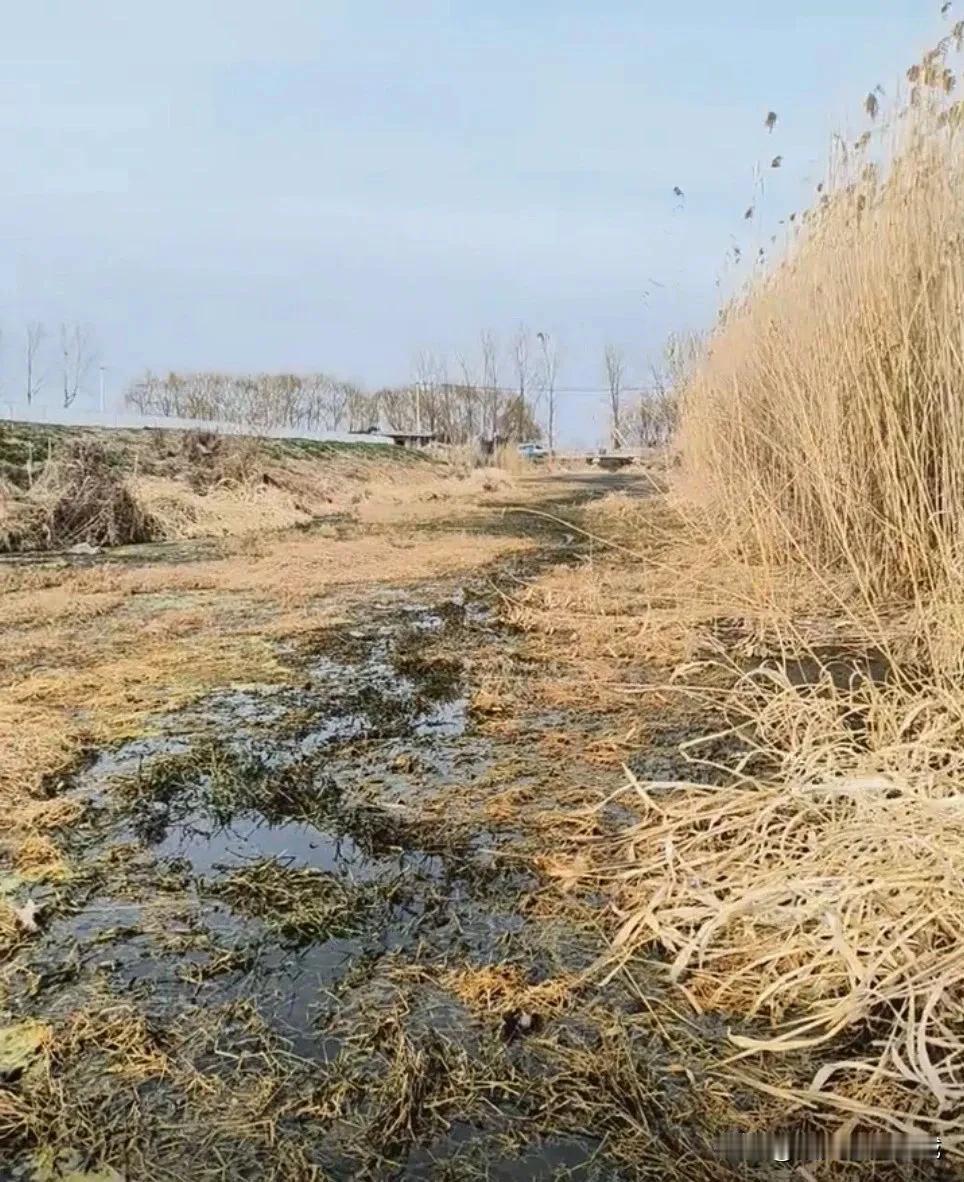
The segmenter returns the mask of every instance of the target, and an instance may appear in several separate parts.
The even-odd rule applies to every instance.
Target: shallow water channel
[[[611,1179],[627,1176],[605,1161],[590,1121],[553,1118],[554,1081],[561,1069],[529,1050],[529,1037],[543,1030],[543,1015],[495,1005],[480,1013],[439,982],[464,970],[508,965],[529,985],[586,967],[598,951],[597,940],[583,929],[526,915],[537,882],[512,848],[513,832],[482,824],[474,796],[496,784],[507,760],[519,771],[520,753],[475,728],[463,652],[506,642],[506,631],[492,619],[483,594],[452,587],[425,592],[383,591],[350,626],[321,630],[287,655],[299,673],[296,687],[254,686],[213,694],[186,711],[161,719],[152,735],[97,755],[67,790],[86,807],[72,840],[82,877],[68,888],[36,892],[49,914],[14,982],[15,1010],[50,1023],[135,1014],[141,1036],[179,1066],[130,1088],[124,1063],[95,1039],[62,1058],[69,1086],[100,1131],[62,1159],[67,1116],[50,1117],[54,1160],[90,1170],[107,1162],[125,1178],[176,1177],[190,1160],[193,1177]],[[255,1132],[216,1109],[209,1124],[185,1080],[246,1098],[249,1086],[276,1091]],[[10,1163],[8,1177],[58,1176],[34,1173],[44,1138],[35,1136]],[[594,1039],[574,1024],[573,1039]]]

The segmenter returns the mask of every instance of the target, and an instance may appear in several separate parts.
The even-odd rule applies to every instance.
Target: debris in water
[[[25,904],[19,907],[13,907],[12,910],[15,918],[24,931],[30,933],[34,933],[38,931],[38,926],[36,919],[39,909],[35,901],[29,899]]]
[[[31,1020],[0,1028],[0,1077],[18,1074],[29,1066],[39,1052],[50,1039],[51,1029],[48,1025]]]
[[[538,1033],[542,1026],[542,1020],[539,1014],[526,1011],[510,1011],[503,1017],[503,1037],[507,1042],[534,1033]]]

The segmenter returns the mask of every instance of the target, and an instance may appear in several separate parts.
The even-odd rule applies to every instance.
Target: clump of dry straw
[[[961,632],[964,545],[964,114],[946,58],[964,39],[964,22],[909,72],[909,100],[886,122],[875,103],[871,132],[836,150],[829,180],[779,265],[728,305],[682,391],[681,448],[688,487],[697,488],[727,559],[774,575],[764,593],[766,611],[788,643],[801,635],[785,571],[803,571],[826,598],[826,619],[873,639],[887,667],[882,679],[837,685],[816,653],[816,675],[802,686],[777,666],[769,677],[734,677],[726,710],[755,751],[752,765],[737,755],[717,786],[631,784],[641,815],[606,868],[622,924],[614,944],[621,958],[656,948],[696,1009],[730,1016],[733,1058],[719,1066],[798,1107],[834,1112],[893,1129],[941,1131],[950,1149],[964,1150],[955,1122],[964,1098],[964,703]]]

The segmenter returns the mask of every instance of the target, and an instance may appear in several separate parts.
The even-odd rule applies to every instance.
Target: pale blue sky
[[[7,7],[0,56],[0,213],[8,245],[0,268],[1,398],[20,397],[20,337],[27,319],[80,319],[96,326],[114,394],[131,373],[150,368],[327,369],[372,385],[405,380],[417,349],[472,350],[482,327],[508,337],[518,321],[553,333],[564,350],[562,385],[599,386],[604,342],[622,343],[640,381],[669,331],[703,327],[712,318],[722,261],[733,234],[749,255],[818,181],[831,127],[863,128],[862,98],[878,81],[892,92],[905,67],[964,11],[941,20],[939,0],[679,0],[675,3],[546,0],[431,3],[166,0],[163,5],[107,0],[37,0]],[[595,434],[597,397],[572,394],[561,412],[566,435]],[[783,155],[783,170],[765,172],[766,190],[749,231],[742,215],[754,195],[754,167]],[[762,125],[771,107],[781,116],[772,137]],[[687,193],[682,211],[671,191],[676,184]]]

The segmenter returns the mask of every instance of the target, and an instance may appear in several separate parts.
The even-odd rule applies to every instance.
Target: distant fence
[[[64,408],[0,401],[0,421],[72,427],[96,427],[108,429],[149,429],[196,430],[222,434],[278,439],[300,439],[321,442],[350,443],[392,446],[394,442],[391,438],[377,434],[357,434],[346,431],[315,431],[293,428],[268,428],[235,422],[199,420],[128,412],[103,411],[72,407]]]

